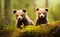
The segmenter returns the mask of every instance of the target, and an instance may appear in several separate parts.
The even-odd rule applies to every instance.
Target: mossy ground
[[[29,25],[25,27],[21,28],[23,29],[19,28],[18,28],[14,26],[9,26],[7,25],[3,27],[4,28],[0,30],[0,36],[3,37],[43,37],[47,36],[45,37],[49,36],[50,37],[51,34],[52,36],[51,31],[54,30],[56,27],[57,26],[60,24],[60,22],[58,21],[54,22],[50,22],[49,24],[42,24],[37,26],[33,26]]]

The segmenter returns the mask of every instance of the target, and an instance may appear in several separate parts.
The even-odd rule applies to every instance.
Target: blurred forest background
[[[49,22],[53,21],[60,20],[60,0],[0,0],[0,7],[1,5],[0,10],[0,24],[8,24],[15,25],[16,21],[13,13],[13,9],[21,9],[26,8],[28,13],[27,13],[30,18],[34,21],[36,17],[35,8],[37,7],[44,8],[48,7],[49,11],[48,14],[48,18]],[[31,15],[32,15],[32,16],[31,17]]]
[[[18,36],[19,32],[18,31],[21,31],[18,28],[16,32],[16,28],[12,26],[16,26],[16,20],[13,13],[13,9],[23,9],[23,8],[26,8],[27,9],[27,13],[29,17],[31,18],[35,23],[36,13],[35,12],[36,7],[40,7],[40,8],[46,8],[46,7],[49,9],[49,12],[48,12],[48,20],[49,22],[54,22],[54,23],[50,23],[53,24],[52,27],[53,27],[53,25],[56,25],[54,24],[55,23],[55,21],[59,21],[60,20],[60,0],[0,0],[0,36],[5,37],[6,36],[6,37],[9,37],[9,36],[7,36],[8,34],[10,35],[9,33],[15,32],[12,35],[14,35],[14,37],[16,36],[16,33]],[[41,26],[41,28],[46,27],[44,25]],[[27,28],[26,30],[29,30],[30,29],[30,27]],[[34,29],[36,29],[34,26],[32,30]],[[9,25],[9,26],[6,27],[5,25]],[[10,25],[13,25],[10,27]],[[44,37],[43,34],[42,37]],[[10,37],[13,37],[13,36],[10,36]],[[45,30],[43,31],[44,32]],[[6,28],[4,29],[4,28]],[[6,30],[4,31],[4,30]],[[11,30],[13,30],[11,31]],[[2,32],[4,32],[2,33]],[[5,34],[5,33],[7,33]],[[4,35],[6,35],[4,36]],[[60,23],[60,22],[59,22]],[[11,28],[12,27],[12,28]],[[14,28],[15,28],[15,29]],[[29,28],[29,29],[28,29]],[[48,30],[47,30],[48,31]],[[27,31],[26,31],[27,32]],[[1,33],[2,33],[2,34]],[[3,33],[4,33],[4,34]]]

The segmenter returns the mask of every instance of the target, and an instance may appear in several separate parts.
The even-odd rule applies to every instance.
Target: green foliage
[[[16,37],[19,33],[20,29],[19,29],[14,26],[11,26],[5,25],[4,24],[3,29],[0,30],[0,36],[3,37]],[[1,27],[0,26],[0,28],[1,28]]]
[[[45,8],[45,0],[42,1],[42,0],[34,0],[34,2],[32,2],[32,0],[11,0],[11,5],[10,8],[12,8],[9,10],[10,13],[9,14],[10,14],[10,17],[8,16],[9,18],[11,18],[11,25],[6,25],[6,23],[5,23],[5,18],[7,18],[5,17],[4,6],[6,5],[4,3],[5,0],[1,0],[1,10],[3,11],[1,12],[1,17],[0,17],[0,35],[1,37],[25,37],[26,36],[26,37],[31,37],[32,35],[33,37],[45,37],[52,33],[50,33],[52,30],[54,30],[56,26],[60,24],[60,21],[56,21],[56,20],[60,20],[60,0],[57,1],[57,0],[50,0],[48,1],[49,7],[48,9],[49,9],[49,12],[48,12],[48,19],[49,21],[56,21],[56,22],[52,22],[48,24],[43,24],[38,26],[26,26],[26,27],[24,27],[21,29],[20,28],[16,28],[15,25],[16,24],[15,17],[14,18],[13,9],[23,9],[23,8],[26,8],[27,9],[27,13],[30,18],[34,21],[35,21],[35,18],[36,18],[35,7],[41,7],[41,8]],[[33,3],[35,3],[33,4]],[[35,5],[34,5],[35,4]],[[11,11],[11,12],[10,11]]]
[[[59,1],[55,0],[49,0],[49,16],[48,14],[49,18],[49,21],[53,21],[60,20],[60,16],[59,18],[60,14],[60,10],[59,12],[60,8],[59,5],[60,7],[60,1],[58,0]],[[54,2],[55,2],[55,3],[54,4]]]
[[[34,22],[36,17],[35,9],[36,7],[45,8],[45,5],[46,1],[45,0],[41,1],[43,0],[12,0],[10,1],[11,5],[9,11],[10,16],[9,14],[9,16],[11,20],[10,19],[11,23],[11,24],[15,25],[16,23],[15,18],[13,13],[13,9],[21,9],[26,8],[27,9],[27,13],[31,20],[32,19]],[[60,10],[59,12],[60,8],[60,1],[59,3],[60,0],[56,1],[58,0],[48,0],[48,4],[49,6],[48,10],[49,8],[48,17],[49,23],[51,21],[60,20]],[[2,11],[1,16],[2,20],[1,18],[1,23],[0,24],[4,24],[3,23],[5,24],[5,20],[6,16],[5,18],[5,12],[4,8],[5,4],[4,1],[6,0],[1,0],[1,9]],[[55,3],[54,4],[54,2],[55,2]]]

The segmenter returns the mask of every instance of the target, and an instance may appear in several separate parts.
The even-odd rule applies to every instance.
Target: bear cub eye
[[[37,13],[40,14],[42,13]]]
[[[20,16],[24,16],[26,15],[22,15]]]
[[[45,14],[47,13],[42,13]]]
[[[21,16],[23,16],[22,14]]]
[[[15,15],[18,17],[20,15]]]

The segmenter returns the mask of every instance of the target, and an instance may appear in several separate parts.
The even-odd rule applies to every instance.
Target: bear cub
[[[45,24],[47,23],[47,20],[48,8],[37,8],[36,11],[36,18],[37,16],[35,23],[36,21],[36,25]]]
[[[21,9],[23,10],[14,10],[13,12],[17,20],[17,26],[18,28],[22,28],[21,25],[24,25],[24,27],[27,25],[34,25],[34,24],[30,18],[28,17],[26,11],[27,13],[26,9]]]

